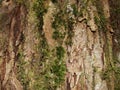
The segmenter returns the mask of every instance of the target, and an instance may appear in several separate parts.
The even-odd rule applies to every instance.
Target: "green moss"
[[[103,5],[101,1],[99,0],[98,1],[94,0],[92,2],[94,6],[95,6],[97,10],[97,14],[94,18],[94,20],[97,26],[98,26],[99,33],[100,35],[100,31],[101,33],[102,31],[105,36],[103,37],[107,40],[105,40],[106,43],[104,51],[105,52],[106,64],[107,64],[106,69],[105,68],[103,72],[102,70],[101,77],[103,80],[107,80],[108,86],[110,84],[109,81],[111,81],[113,77],[113,69],[114,71],[113,67],[114,69],[113,64],[111,60],[112,60],[112,52],[111,48],[112,48],[110,45],[110,41],[108,37],[106,32],[108,31],[107,28],[107,21],[104,14]]]
[[[63,61],[55,60],[55,61],[52,67],[52,73],[53,73],[55,77],[54,78],[55,86],[58,87],[62,84],[60,83],[63,83],[64,82],[66,69],[65,64]]]
[[[60,27],[65,25],[65,21],[63,17],[64,17],[64,14],[62,10],[61,9],[58,13],[54,14],[54,21],[52,23],[52,27],[55,29],[61,28]]]
[[[33,67],[35,71],[34,70],[35,76],[34,81],[35,79],[35,81],[33,86],[34,90],[56,90],[64,81],[64,80],[66,69],[64,61],[64,57],[65,53],[64,48],[61,46],[57,47],[55,47],[57,48],[53,50],[49,50],[45,51],[39,53],[42,54],[44,52],[46,53],[40,57],[40,60],[38,64],[36,64],[37,62],[35,63],[35,67]],[[44,50],[46,50],[45,47]],[[39,69],[40,67],[40,71]]]
[[[66,35],[67,35],[66,45],[67,44],[68,45],[72,45],[72,38],[74,35],[73,29],[74,21],[76,21],[72,18],[70,18],[69,12],[65,12],[67,11],[67,3],[64,8],[63,10],[63,8],[59,8],[59,11],[58,12],[54,14],[54,19],[52,25],[52,26],[54,30],[53,35],[53,39],[54,39],[59,42],[62,43]],[[74,10],[75,14],[79,13],[76,11],[77,10],[75,6],[75,11]],[[73,15],[74,17],[74,14]]]
[[[61,46],[57,47],[56,48],[56,53],[57,59],[55,59],[53,66],[52,64],[52,69],[51,70],[54,75],[55,88],[56,87],[57,87],[61,85],[61,83],[63,83],[64,82],[66,69],[64,60],[65,52],[64,48]]]
[[[57,3],[59,1],[57,0],[50,0],[54,3]]]
[[[81,0],[77,1],[77,3],[71,5],[73,9],[73,13],[76,19],[76,21],[79,17],[83,17],[83,13],[85,12],[89,13],[87,11],[88,4],[90,0]]]
[[[98,27],[98,30],[101,30],[105,32],[107,31],[105,20],[105,18],[101,16],[99,17],[95,16],[94,19],[95,22]]]
[[[68,25],[67,30],[68,28],[67,35],[68,33],[66,44],[67,45],[71,46],[73,44],[72,39],[74,35],[73,27],[74,23],[72,19],[68,19],[68,23],[67,21]]]
[[[110,21],[112,22],[110,22],[113,29],[115,33],[114,34],[114,39],[115,37],[118,41],[118,44],[114,42],[113,43],[113,59],[114,57],[113,61],[115,65],[115,69],[116,67],[115,72],[115,81],[114,79],[115,83],[114,86],[115,84],[115,90],[120,90],[120,71],[119,73],[120,69],[120,65],[119,67],[120,62],[118,58],[117,52],[118,53],[119,51],[120,47],[119,42],[120,38],[119,31],[120,25],[118,24],[120,19],[120,0],[111,0],[109,1],[110,11]],[[117,49],[118,51],[116,52]]]
[[[62,10],[61,9],[58,13],[54,14],[54,21],[52,22],[52,26],[54,31],[53,32],[53,36],[52,34],[53,39],[55,39],[58,43],[62,44],[66,34],[66,32],[65,28],[67,23],[66,22],[65,14],[64,14]]]
[[[52,35],[53,39],[60,41],[58,40],[60,39],[64,39],[65,38],[65,34],[60,32],[57,30],[53,32],[53,37]]]
[[[43,0],[36,0],[35,4],[33,8],[36,14],[36,16],[38,19],[38,26],[39,38],[38,36],[39,40],[39,44],[37,48],[38,48],[40,54],[39,55],[39,59],[35,61],[33,65],[35,66],[31,67],[34,69],[32,69],[35,75],[33,87],[34,90],[55,90],[61,85],[64,80],[65,71],[64,56],[65,52],[63,47],[62,46],[56,47],[52,49],[50,47],[48,44],[46,39],[45,36],[43,29],[43,23],[44,25],[43,18],[44,15],[47,11],[47,7],[45,5],[45,1]],[[64,38],[64,33],[60,31],[59,31],[58,27],[63,24],[59,18],[63,16],[58,15],[57,17],[56,15],[55,22],[54,20],[52,26],[53,26],[55,30],[53,34],[53,38],[57,41],[58,41],[58,44],[60,44]]]
[[[35,12],[36,16],[38,19],[38,24],[39,30],[42,30],[43,28],[43,24],[44,24],[43,20],[43,16],[47,11],[47,7],[45,5],[45,1],[43,0],[36,0],[34,4],[33,9]]]
[[[29,84],[29,80],[28,75],[25,71],[26,69],[25,64],[26,66],[26,62],[24,60],[23,53],[22,52],[18,53],[18,57],[17,55],[18,59],[17,65],[18,75],[18,79],[21,83],[23,85],[23,89],[26,90],[28,90]]]
[[[109,79],[109,77],[111,73],[113,70],[112,68],[108,68],[108,67],[102,72],[101,73],[101,77],[104,81],[105,80]]]
[[[98,16],[96,16],[95,15],[94,20],[97,25],[99,30],[101,30],[105,32],[107,31],[106,22],[107,22],[105,17],[104,14],[103,7],[101,6],[103,6],[101,1],[99,0],[98,1],[94,1],[93,4],[96,6],[97,10]]]
[[[3,0],[0,0],[0,7],[1,5]]]
[[[73,8],[73,13],[75,16],[76,17],[77,17],[79,13],[78,8],[76,4],[74,4],[70,6]]]
[[[114,85],[115,85],[115,90],[120,90],[120,67],[118,66],[120,64],[120,61],[118,60],[118,57],[116,55],[114,55],[114,64],[115,64],[115,67],[114,67],[114,73],[115,73],[115,84]],[[115,54],[115,53],[114,53]]]
[[[99,0],[95,1],[97,0],[94,0],[93,3],[95,6],[96,6],[98,15],[94,17],[95,23],[97,24],[99,31],[100,32],[104,32],[103,35],[104,33],[105,42],[106,42],[104,51],[105,53],[106,68],[101,72],[101,77],[102,79],[107,81],[108,87],[112,88],[110,87],[112,87],[111,81],[112,83],[115,79],[115,90],[119,90],[120,88],[119,86],[120,82],[119,84],[120,79],[119,78],[120,72],[119,68],[120,69],[115,63],[116,63],[116,58],[114,58],[113,54],[112,50],[113,52],[109,37],[108,38],[107,33],[108,35],[107,30],[108,32],[107,27],[107,21],[104,14],[103,7],[101,6],[103,6],[101,1]]]
[[[62,41],[65,37],[66,35],[67,37],[67,38],[65,42],[66,42],[66,45],[70,45],[71,47],[72,43],[72,39],[74,35],[74,33],[73,29],[74,25],[78,20],[79,17],[83,17],[83,13],[86,9],[87,11],[87,6],[89,1],[88,0],[84,0],[80,1],[77,1],[79,2],[71,5],[70,6],[68,2],[66,3],[65,3],[62,7],[60,3],[60,6],[58,2],[57,5],[58,12],[55,12],[54,16],[54,20],[53,21],[52,26],[54,30],[53,33],[54,31],[53,35],[53,39],[55,39],[57,41],[62,42]],[[80,3],[82,3],[82,6],[79,6]]]
[[[57,47],[56,48],[56,53],[57,57],[59,60],[63,59],[65,52],[64,48],[61,46]]]

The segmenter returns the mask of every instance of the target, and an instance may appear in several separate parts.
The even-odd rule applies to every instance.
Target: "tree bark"
[[[119,21],[120,19],[118,11],[112,12],[117,7],[119,11],[120,2],[115,0],[79,0],[60,0],[27,0],[29,1],[21,0],[3,0],[0,4],[0,90],[119,90],[120,76],[119,78],[120,67],[119,63],[120,59],[119,52],[119,35],[120,31],[119,30],[120,26]],[[111,23],[113,20],[114,24]]]

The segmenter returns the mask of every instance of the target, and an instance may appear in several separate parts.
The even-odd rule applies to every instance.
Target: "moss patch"
[[[62,46],[58,46],[51,48],[50,47],[48,44],[44,34],[43,27],[44,23],[43,21],[43,17],[47,11],[46,2],[50,2],[48,1],[40,0],[36,0],[34,6],[33,5],[33,9],[35,12],[36,16],[38,20],[38,27],[37,25],[39,34],[38,36],[39,40],[39,44],[38,47],[37,47],[40,54],[39,53],[39,58],[38,60],[34,62],[33,69],[32,69],[35,75],[34,80],[35,80],[34,82],[33,89],[36,90],[55,90],[64,82],[64,78],[66,70],[64,61],[65,51],[63,47]],[[62,34],[63,33],[58,32],[54,32],[53,38],[57,41],[59,39],[63,37]],[[57,23],[55,21],[55,27]]]

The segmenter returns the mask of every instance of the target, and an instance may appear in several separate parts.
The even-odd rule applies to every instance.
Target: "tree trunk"
[[[0,90],[119,90],[120,88],[120,49],[119,45],[120,41],[119,35],[120,31],[120,17],[119,13],[120,9],[120,1],[114,0],[52,0],[2,0],[0,3]]]

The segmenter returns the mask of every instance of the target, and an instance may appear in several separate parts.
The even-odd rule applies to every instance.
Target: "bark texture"
[[[0,90],[119,90],[120,88],[120,49],[119,45],[120,41],[119,35],[120,31],[120,1],[114,0],[26,0],[2,0],[0,3]]]

